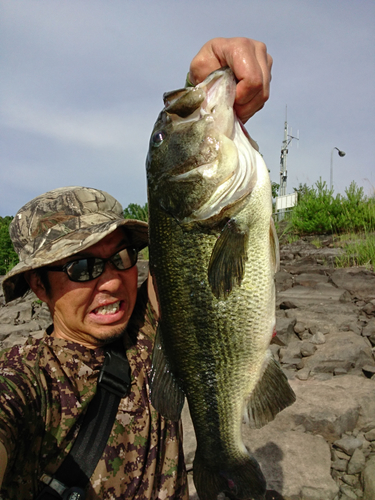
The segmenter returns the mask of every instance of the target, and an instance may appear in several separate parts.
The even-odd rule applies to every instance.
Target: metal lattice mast
[[[287,194],[287,162],[288,146],[293,139],[299,140],[299,138],[288,134],[287,111],[287,106],[286,108],[286,115],[284,125],[284,139],[282,143],[280,161],[280,181],[279,196],[283,196]]]
[[[280,161],[280,181],[279,196],[287,195],[287,160],[288,148],[287,150],[288,145],[287,116],[284,125],[284,139],[282,143]]]

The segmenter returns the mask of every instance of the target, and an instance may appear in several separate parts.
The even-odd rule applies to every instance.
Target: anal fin
[[[222,232],[214,246],[208,268],[208,279],[213,293],[218,299],[227,297],[234,286],[240,285],[245,271],[245,264],[247,256],[248,234],[248,228],[242,223],[240,223],[234,219],[230,219],[223,228]]]
[[[278,413],[295,402],[296,398],[295,394],[290,386],[287,378],[279,364],[268,351],[263,374],[251,395],[245,411],[245,419],[252,428],[259,428],[265,425],[269,422],[273,420]]]
[[[169,367],[163,349],[161,339],[161,328],[159,324],[157,331],[152,359],[152,363],[150,387],[151,403],[158,412],[166,418],[173,421],[178,421],[184,404],[185,396]]]

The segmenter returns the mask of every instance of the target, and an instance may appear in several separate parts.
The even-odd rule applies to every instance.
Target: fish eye
[[[166,136],[166,134],[162,131],[158,131],[152,135],[152,142],[154,146],[160,146],[164,140]]]

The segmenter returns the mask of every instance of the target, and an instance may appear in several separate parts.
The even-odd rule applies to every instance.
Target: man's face
[[[54,323],[54,336],[77,342],[90,348],[95,348],[120,336],[127,324],[134,308],[137,294],[137,267],[135,266],[127,270],[117,270],[111,262],[107,262],[103,273],[98,278],[85,282],[72,282],[64,272],[49,271],[48,275],[51,287],[50,293],[39,297],[46,302],[51,312]],[[119,228],[99,242],[86,250],[69,258],[56,262],[56,266],[84,257],[93,257],[108,258],[126,246],[128,241],[123,230]]]

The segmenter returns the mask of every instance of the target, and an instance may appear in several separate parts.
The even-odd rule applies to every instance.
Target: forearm
[[[8,460],[7,453],[5,447],[1,441],[0,442],[0,489],[2,484],[2,483],[5,473],[7,465]]]
[[[147,282],[148,290],[148,296],[151,304],[157,316],[156,320],[157,319],[159,318],[159,306],[158,301],[153,283],[152,277],[150,273],[148,275],[148,284]]]

